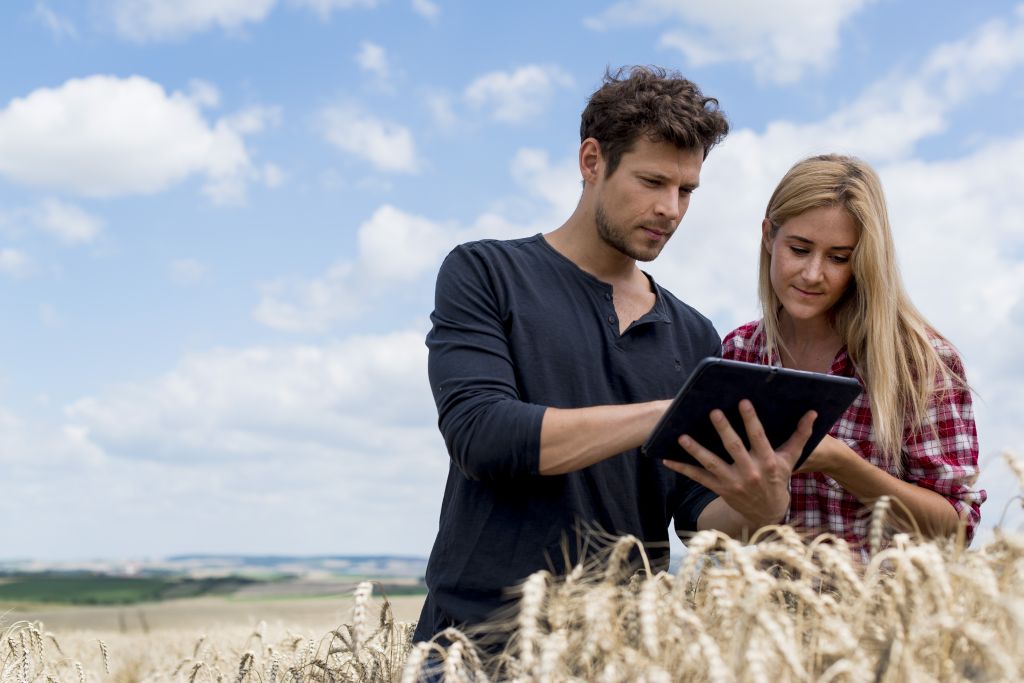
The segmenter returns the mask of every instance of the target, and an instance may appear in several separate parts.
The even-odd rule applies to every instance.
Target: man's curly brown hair
[[[602,86],[592,94],[581,118],[581,141],[591,137],[597,140],[607,164],[606,178],[615,171],[623,154],[631,150],[642,134],[650,140],[670,142],[680,149],[701,149],[705,158],[712,147],[727,136],[729,127],[726,117],[720,110],[717,99],[704,96],[698,86],[676,72],[653,66],[632,66],[606,70]]]

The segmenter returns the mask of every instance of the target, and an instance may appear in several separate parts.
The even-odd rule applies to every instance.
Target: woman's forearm
[[[883,495],[898,500],[902,505],[892,505],[890,513],[900,528],[910,530],[915,526],[908,518],[908,513],[925,536],[934,537],[950,536],[956,532],[959,520],[956,510],[945,497],[933,491],[899,479],[866,461],[842,441],[827,437],[830,455],[821,471],[829,476],[864,504],[871,506]]]

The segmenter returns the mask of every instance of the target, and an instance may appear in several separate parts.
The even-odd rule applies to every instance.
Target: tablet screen
[[[812,429],[812,434],[794,468],[799,467],[861,392],[860,384],[856,379],[711,357],[703,359],[694,370],[640,450],[652,458],[677,460],[700,466],[678,443],[678,436],[687,434],[727,462],[732,461],[708,415],[713,409],[721,409],[749,449],[749,443],[738,406],[744,397],[752,402],[770,443],[777,448],[787,440],[795,430],[801,417],[809,410],[817,410],[818,416]]]

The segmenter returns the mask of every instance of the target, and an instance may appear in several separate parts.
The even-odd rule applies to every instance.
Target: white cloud
[[[360,263],[378,287],[382,281],[392,286],[417,279],[435,267],[441,256],[450,249],[447,239],[450,233],[449,229],[430,220],[403,212],[388,205],[379,208],[368,221],[360,226],[358,236]]]
[[[360,43],[360,49],[355,58],[358,65],[364,71],[372,74],[382,81],[386,81],[390,75],[390,68],[389,59],[386,51],[381,45],[368,41],[364,41]]]
[[[73,22],[68,18],[59,14],[47,6],[44,2],[37,0],[33,12],[32,16],[50,31],[54,38],[58,40],[65,38],[77,38],[77,32]]]
[[[281,168],[274,164],[269,162],[263,165],[263,171],[262,175],[264,184],[269,188],[273,189],[282,186],[286,179],[286,174]]]
[[[839,32],[843,23],[872,0],[842,0],[834,2],[819,2],[815,0],[785,0],[769,3],[752,0],[700,0],[689,2],[673,0],[624,0],[613,5],[597,16],[586,20],[585,25],[596,30],[609,30],[625,26],[672,26],[661,35],[660,45],[682,52],[690,63],[696,66],[738,61],[751,64],[759,79],[776,83],[796,82],[809,70],[822,71],[830,65],[839,43]]]
[[[364,9],[372,9],[378,6],[380,0],[291,0],[291,4],[309,9],[313,11],[323,20],[328,19],[333,12],[337,10]]]
[[[204,280],[209,270],[207,266],[198,260],[190,258],[172,260],[168,266],[168,271],[171,281],[176,284],[186,286],[199,284]]]
[[[281,108],[272,106],[253,106],[239,111],[223,119],[224,123],[231,129],[240,134],[247,135],[261,132],[267,128],[280,125],[282,118]]]
[[[72,245],[91,242],[98,236],[103,226],[103,220],[86,212],[78,206],[53,198],[49,198],[42,201],[32,212],[34,222],[38,228],[57,237],[63,244]]]
[[[123,78],[96,74],[87,78],[73,79],[56,88],[39,88],[25,97],[14,99],[0,113],[0,175],[25,185],[65,191],[86,196],[107,196],[156,193],[198,173],[206,176],[205,192],[215,201],[240,201],[253,171],[243,136],[258,127],[249,124],[259,116],[250,115],[221,120],[211,125],[202,117],[194,97],[176,92],[168,95],[159,84],[138,76]],[[199,99],[207,104],[212,100],[209,89],[199,88]],[[264,122],[272,110],[261,110]]]
[[[448,130],[455,128],[458,123],[458,117],[455,112],[451,96],[447,93],[440,91],[429,91],[424,96],[424,101],[434,123],[441,129]]]
[[[109,388],[68,405],[62,425],[33,424],[0,408],[0,464],[17,487],[0,501],[0,512],[22,509],[33,500],[39,507],[33,538],[14,538],[17,548],[48,548],[48,554],[92,556],[126,552],[123,545],[79,547],[74,536],[75,523],[50,524],[49,510],[94,524],[110,520],[122,534],[138,535],[129,552],[141,554],[206,551],[323,552],[324,537],[340,535],[344,552],[393,552],[399,538],[405,552],[427,554],[435,530],[439,496],[448,465],[425,372],[424,323],[416,327],[383,335],[355,337],[321,346],[257,347],[213,350],[188,355],[159,378]],[[138,511],[129,518],[110,518],[101,508]],[[102,490],[103,506],[93,504],[97,497],[81,493]],[[194,534],[198,526],[213,532],[205,539]]]
[[[67,420],[110,456],[137,458],[238,459],[245,461],[268,456],[316,456],[347,451],[371,455],[390,446],[395,452],[433,432],[433,404],[423,371],[426,354],[422,330],[409,330],[377,336],[355,337],[323,346],[264,347],[213,350],[186,356],[170,371],[154,381],[112,388],[103,395],[82,399],[67,407]]]
[[[54,427],[20,417],[0,406],[0,463],[7,472],[31,469],[43,474],[52,474],[64,466],[84,465],[93,466],[103,460],[103,454],[99,449],[83,440],[79,431],[68,427]]]
[[[547,151],[532,149],[519,149],[513,159],[511,169],[512,176],[520,185],[528,189],[531,195],[543,198],[550,206],[553,211],[563,216],[569,216],[578,204],[581,192],[580,175],[578,163],[575,157],[568,158],[555,167],[550,164]]]
[[[399,210],[389,205],[384,205],[359,227],[357,237],[359,253],[355,261],[338,261],[322,276],[309,280],[271,282],[263,286],[261,300],[253,314],[259,322],[276,329],[294,332],[322,332],[338,321],[354,317],[375,305],[391,292],[421,278],[435,268],[443,255],[454,245],[453,228]]]
[[[319,115],[321,131],[328,142],[343,151],[368,161],[379,170],[389,172],[416,173],[420,166],[411,130],[398,124],[379,119],[352,106],[340,105],[323,109]]]
[[[494,71],[478,78],[465,88],[464,97],[468,104],[478,109],[486,109],[495,120],[506,123],[522,123],[542,113],[557,89],[573,87],[573,78],[558,66],[544,65],[527,65],[510,72]]]
[[[175,0],[112,0],[111,11],[116,30],[123,37],[138,42],[182,39],[190,34],[204,31],[217,27],[229,31],[238,30],[246,24],[264,21],[277,0],[190,0],[186,2]]]
[[[0,248],[0,275],[18,278],[27,276],[31,271],[32,266],[31,261],[27,254],[21,250],[13,248]]]
[[[187,92],[189,97],[198,107],[205,108],[217,108],[220,104],[221,98],[219,90],[215,85],[202,79],[191,79],[188,84]]]
[[[431,0],[411,0],[411,5],[414,11],[429,20],[436,21],[440,14],[441,9],[436,3]]]
[[[434,275],[444,256],[456,245],[467,240],[483,238],[511,239],[550,230],[562,222],[578,201],[580,192],[578,169],[571,158],[553,167],[544,151],[524,149],[516,153],[509,170],[517,184],[527,192],[528,198],[500,199],[468,225],[438,221],[409,213],[390,205],[381,206],[357,230],[358,255],[354,259],[337,261],[323,275],[310,279],[281,279],[261,286],[261,299],[253,314],[256,320],[272,328],[289,332],[326,332],[336,324],[371,312],[385,299],[392,301],[399,294],[418,296],[432,291]],[[510,216],[529,216],[521,223]],[[429,306],[428,299],[417,305]],[[344,182],[334,177],[332,183]]]

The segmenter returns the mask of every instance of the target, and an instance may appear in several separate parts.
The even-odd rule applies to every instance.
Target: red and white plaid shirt
[[[909,425],[905,432],[903,452],[903,474],[899,476],[878,450],[872,438],[872,417],[869,397],[863,392],[840,418],[830,431],[831,436],[842,441],[867,461],[894,476],[943,495],[966,521],[967,541],[972,538],[980,518],[980,506],[987,498],[986,491],[972,489],[978,475],[978,443],[970,391],[947,381],[929,402],[927,423],[915,432]],[[814,535],[827,532],[843,538],[855,547],[864,548],[870,522],[870,509],[826,474],[817,472],[796,474],[791,478],[791,505],[786,522]],[[765,336],[757,320],[740,327],[728,334],[723,343],[723,358],[768,365],[764,356]],[[864,385],[843,347],[834,359],[828,374],[855,378]],[[962,374],[962,363],[956,351],[939,337],[931,337],[931,343],[951,369]],[[777,354],[771,360],[771,364],[781,364]]]

